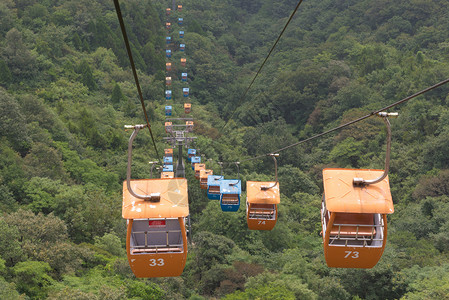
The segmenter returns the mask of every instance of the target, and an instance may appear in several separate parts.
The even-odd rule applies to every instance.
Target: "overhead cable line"
[[[120,25],[125,44],[126,49],[128,54],[132,70],[140,100],[147,126],[149,130],[154,148],[156,153],[156,156],[160,164],[162,165],[156,145],[149,121],[148,115],[146,109],[140,85],[138,78],[136,69],[131,50],[130,45],[126,31],[121,11],[120,6],[118,0],[114,0],[115,8]]]
[[[273,51],[283,34],[293,17],[297,11],[303,0],[300,0],[294,10],[290,16],[288,20],[271,49],[261,65],[258,70],[251,82],[245,91],[240,98],[237,103],[242,103],[243,100],[255,81],[263,67]],[[225,128],[234,115],[240,105],[236,105],[236,106],[231,115],[224,125],[220,130],[221,131]]]
[[[420,91],[403,99],[391,104],[387,106],[372,112],[364,116],[351,121],[331,129],[313,136],[292,144],[265,154],[246,159],[240,160],[240,164],[242,162],[250,161],[265,157],[288,149],[310,141],[338,130],[359,122],[379,113],[387,110],[398,105],[408,101],[416,97],[432,90],[445,84],[449,82],[449,78],[434,85]]]

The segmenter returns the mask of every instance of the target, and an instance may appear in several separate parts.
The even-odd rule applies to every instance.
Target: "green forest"
[[[389,179],[395,212],[388,216],[388,241],[380,262],[373,269],[347,269],[327,268],[323,253],[320,212],[323,190],[322,169],[329,167],[380,169],[384,167],[386,132],[382,119],[373,117],[341,130],[279,153],[278,173],[281,196],[277,225],[272,231],[247,230],[244,189],[247,180],[274,181],[274,167],[271,157],[248,160],[318,134],[374,111],[449,78],[449,2],[441,0],[330,0],[316,1],[304,0],[249,92],[241,98],[299,1],[289,0],[182,0],[183,10],[174,14],[184,19],[188,80],[195,123],[195,145],[209,168],[220,174],[219,162],[242,161],[239,172],[242,183],[242,201],[238,213],[222,212],[217,201],[209,201],[190,168],[186,168],[192,235],[186,267],[181,277],[136,279],[126,257],[126,222],[122,217],[122,184],[126,177],[128,138],[132,132],[124,130],[124,124],[144,124],[145,121],[113,2],[109,0],[1,0],[0,11],[0,299],[408,299],[449,299],[449,139],[449,85],[444,85],[392,109],[400,116],[392,121],[392,143]],[[120,4],[158,152],[164,154],[165,118],[165,10],[173,1],[121,0]],[[142,131],[134,143],[133,178],[150,178],[150,161],[158,160],[148,131]],[[174,116],[182,115],[182,85],[179,78],[173,78]],[[230,163],[222,170],[226,178],[237,178],[237,169]]]

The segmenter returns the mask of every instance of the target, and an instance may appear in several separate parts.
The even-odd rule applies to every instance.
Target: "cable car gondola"
[[[171,164],[164,164],[163,166],[163,170],[161,171],[166,172],[173,172],[173,165]]]
[[[173,127],[172,122],[165,122],[165,129],[166,133],[171,133],[173,129]]]
[[[180,51],[183,51],[181,52],[185,51],[185,44],[180,44],[179,48],[180,46]]]
[[[207,169],[203,170],[200,170],[199,174],[200,186],[201,189],[207,189],[207,187],[208,177],[213,175],[213,170]]]
[[[136,277],[140,278],[147,277],[161,277],[180,276],[183,271],[187,257],[187,239],[186,220],[189,215],[187,180],[183,178],[169,179],[143,179],[131,180],[132,143],[139,130],[147,125],[126,126],[134,129],[128,144],[128,157],[127,178],[123,184],[122,217],[127,220],[126,252],[131,269]]]
[[[186,121],[186,132],[191,132],[193,131],[194,123],[193,121]]]
[[[170,86],[172,82],[172,81],[171,77],[165,77],[166,86]]]
[[[189,95],[189,88],[183,88],[183,95],[184,97],[188,97]]]
[[[170,30],[171,28],[171,23],[170,22],[166,22],[165,26],[167,30]]]
[[[238,211],[240,205],[241,185],[241,181],[238,179],[222,179],[220,185],[220,204],[222,211],[226,211],[233,212]]]
[[[194,163],[193,166],[194,171],[195,175],[195,178],[199,180],[200,178],[200,172],[201,170],[205,170],[206,168],[205,164],[199,163]]]
[[[161,172],[161,178],[174,178],[174,172]]]
[[[167,157],[173,157],[173,149],[171,148],[166,148],[168,149],[164,149],[164,156]],[[165,123],[169,123],[171,122],[167,122]]]
[[[191,158],[195,156],[196,154],[196,149],[188,149],[187,154],[188,154],[187,159],[188,162],[191,162]]]
[[[182,58],[180,59],[181,65],[181,66],[186,67],[186,58]]]
[[[166,37],[166,44],[171,44],[172,41],[170,36]]]
[[[163,161],[164,165],[173,165],[173,157],[171,156],[164,156]]]
[[[166,71],[171,71],[172,67],[171,63],[169,62],[167,62],[166,65]]]
[[[190,160],[191,162],[192,170],[194,170],[195,164],[200,163],[201,163],[201,157],[199,156],[192,156]]]
[[[178,5],[177,8],[178,11],[182,11],[182,5]]]
[[[166,90],[165,93],[166,100],[170,100],[172,96],[172,91],[170,90]]]
[[[392,214],[394,210],[390,189],[388,175],[391,140],[391,131],[388,116],[394,116],[398,114],[381,112],[377,115],[382,117],[387,127],[387,147],[385,163],[385,170],[359,169],[347,169],[329,168],[323,170],[323,177],[324,191],[321,212],[323,243],[326,262],[329,267],[348,268],[373,268],[382,256],[386,244],[387,234],[387,214]]]
[[[183,24],[183,18],[178,18],[178,25],[182,26]]]
[[[165,116],[171,116],[172,114],[172,106],[168,105],[169,106],[165,106]]]
[[[275,157],[279,154],[271,154],[275,163],[275,174],[276,178],[275,182],[269,182],[247,181],[247,190],[246,212],[248,228],[254,230],[272,230],[277,222],[277,206],[280,202],[280,197],[279,184],[277,176],[277,162]]]
[[[170,49],[167,49],[166,52],[166,56],[167,58],[171,58],[171,54],[172,54]]]
[[[184,111],[187,115],[188,114],[191,112],[191,103],[184,103]]]
[[[179,31],[179,37],[182,38],[184,37],[184,31]]]
[[[181,76],[182,74],[181,79],[181,81],[186,82],[187,80],[187,73],[182,73]]]
[[[220,194],[221,180],[224,179],[223,175],[212,175],[207,177],[207,193],[208,199],[213,200],[220,200]]]

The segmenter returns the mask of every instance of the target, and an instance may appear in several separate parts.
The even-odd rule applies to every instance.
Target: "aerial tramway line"
[[[126,33],[117,0],[114,1],[147,124],[126,127],[134,130],[128,145],[128,160],[127,179],[123,185],[123,202],[122,215],[127,221],[127,252],[129,263],[136,277],[154,277],[179,276],[182,272],[187,258],[187,245],[190,223],[187,193],[187,181],[184,177],[184,169],[182,151],[183,146],[188,149],[186,160],[190,165],[202,189],[207,190],[207,197],[212,200],[219,200],[221,209],[226,212],[234,212],[239,209],[242,190],[239,169],[239,163],[269,156],[273,158],[275,166],[275,180],[266,182],[254,181],[246,181],[246,216],[248,228],[254,230],[272,230],[277,222],[280,196],[276,157],[283,151],[333,132],[375,115],[382,117],[387,127],[387,148],[384,170],[360,169],[344,169],[332,168],[323,170],[324,191],[321,207],[321,220],[324,256],[328,267],[351,268],[371,268],[377,264],[385,248],[387,235],[387,215],[394,212],[388,177],[391,137],[389,117],[397,116],[393,113],[386,113],[387,110],[449,82],[447,79],[417,93],[362,117],[272,152],[235,162],[228,162],[237,166],[237,179],[225,179],[224,175],[214,175],[213,170],[207,169],[196,149],[188,147],[195,137],[185,135],[193,130],[193,118],[173,118],[174,97],[171,88],[174,77],[170,74],[175,71],[174,51],[185,52],[185,44],[180,42],[177,48],[173,46],[174,39],[169,34],[166,38],[166,52],[165,129],[168,136],[163,139],[170,143],[171,147],[164,150],[161,179],[131,180],[132,143],[139,130],[148,127],[157,156],[157,151],[146,112]],[[241,101],[245,97],[302,1],[300,0],[284,28],[248,87],[242,96]],[[184,17],[176,17],[173,23],[170,17],[173,11],[167,7],[165,27],[170,34],[174,24],[183,27]],[[184,114],[191,114],[190,91],[189,87],[182,87],[182,94]],[[181,83],[188,84],[187,72],[185,68],[180,75]],[[173,149],[178,146],[178,164],[175,171]],[[186,68],[186,56],[179,59],[180,67]],[[182,12],[182,5],[173,4],[173,9]],[[184,39],[184,30],[179,30],[178,39]],[[222,129],[226,126],[238,108],[236,107]],[[176,123],[185,120],[185,124]]]

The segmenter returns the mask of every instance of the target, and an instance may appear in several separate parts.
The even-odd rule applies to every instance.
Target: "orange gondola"
[[[277,164],[276,157],[280,154],[269,154],[272,156],[275,163],[275,171],[276,181],[270,182],[247,181],[247,191],[246,212],[248,228],[254,230],[272,230],[277,222],[277,206],[280,202],[280,193],[277,175]]]
[[[194,127],[194,122],[192,121],[186,121],[186,132],[192,132]]]
[[[165,129],[166,133],[171,133],[173,131],[173,127],[172,122],[165,122]]]
[[[184,103],[184,110],[186,114],[189,114],[191,111],[191,103]]]
[[[126,252],[131,269],[136,277],[161,277],[180,276],[183,271],[187,257],[187,237],[186,220],[189,215],[187,184],[186,178],[164,179],[143,179],[131,180],[132,148],[132,143],[139,130],[147,126],[145,125],[127,126],[134,129],[128,144],[128,157],[127,178],[123,184],[123,193],[122,216],[127,222]]]
[[[272,230],[277,222],[277,206],[280,202],[279,184],[275,182],[267,182],[247,181],[247,212],[246,210],[248,228],[254,230]]]
[[[200,178],[200,172],[201,170],[205,170],[206,168],[205,164],[199,163],[195,163],[194,166],[195,178],[199,180]]]
[[[166,148],[168,149],[164,149],[164,156],[169,157],[173,157],[173,149],[171,148]]]
[[[206,170],[200,170],[199,176],[200,184],[200,188],[203,189],[207,189],[208,176],[213,175],[213,170],[207,169],[208,170],[204,169]]]
[[[351,268],[371,268],[375,266],[381,257],[385,248],[387,237],[387,214],[392,214],[394,210],[390,189],[388,175],[391,138],[391,131],[388,116],[394,116],[398,114],[390,114],[383,112],[377,114],[382,117],[387,126],[387,148],[385,164],[385,170],[357,169],[344,169],[332,168],[323,170],[324,191],[321,210],[322,233],[325,259],[328,267]]]
[[[174,172],[161,172],[161,178],[174,178]]]

